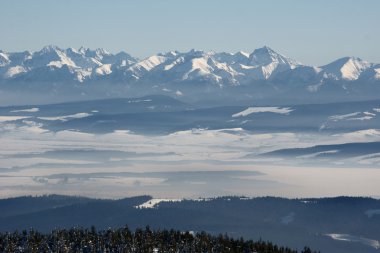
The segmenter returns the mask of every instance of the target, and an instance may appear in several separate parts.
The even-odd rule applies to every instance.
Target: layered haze
[[[0,164],[1,196],[6,197],[33,194],[38,195],[52,193],[106,198],[116,198],[146,194],[159,198],[193,198],[226,195],[301,197],[321,197],[342,195],[379,197],[380,131],[379,127],[380,100],[326,104],[274,106],[238,106],[204,107],[184,102],[161,94],[137,98],[111,99],[43,105],[0,107],[1,151]]]

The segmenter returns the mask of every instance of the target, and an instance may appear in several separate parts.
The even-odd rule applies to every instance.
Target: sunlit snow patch
[[[232,115],[232,117],[244,117],[254,113],[261,113],[268,112],[282,114],[288,114],[294,110],[290,108],[271,107],[250,107],[245,110],[238,113]]]
[[[335,121],[342,120],[352,117],[356,116],[361,113],[359,112],[353,112],[355,113],[351,113],[342,115],[338,115],[330,116],[329,119]]]
[[[150,71],[151,70],[157,66],[163,63],[167,60],[167,58],[163,56],[158,56],[154,55],[154,56],[149,57],[142,61],[129,68],[129,70],[141,69],[141,67],[145,69],[146,71]]]
[[[28,109],[15,110],[9,111],[13,113],[22,112],[32,112],[30,113],[38,112],[39,110],[39,108],[31,108],[29,109]]]
[[[315,201],[306,200],[302,200],[299,202],[306,204],[316,204],[319,202]]]
[[[7,78],[12,78],[20,74],[28,72],[27,71],[27,69],[21,66],[13,66],[15,67],[11,67],[5,72],[4,77]]]
[[[164,202],[179,202],[183,200],[181,199],[152,199],[144,203],[134,207],[137,208],[153,208],[157,207],[159,203]]]
[[[366,238],[362,237],[355,236],[347,234],[327,234],[325,235],[335,240],[350,242],[354,242],[359,243],[372,247],[376,249],[380,249],[380,242],[376,240]]]
[[[37,117],[42,120],[53,121],[59,120],[62,121],[66,121],[72,119],[76,119],[88,117],[92,115],[93,114],[85,113],[78,113],[76,114],[63,116],[49,117]]]
[[[370,120],[377,115],[369,112],[353,112],[355,113],[351,113],[342,115],[338,115],[330,116],[329,119],[336,122],[337,121],[343,120],[354,121],[359,121]]]
[[[97,75],[108,75],[112,73],[111,64],[105,64],[101,66],[96,69],[95,71]]]
[[[29,118],[30,117],[24,116],[0,116],[0,123],[3,122],[15,121],[17,120]]]

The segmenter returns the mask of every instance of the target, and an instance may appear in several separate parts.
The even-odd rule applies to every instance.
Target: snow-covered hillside
[[[325,72],[333,75],[336,79],[353,80],[357,80],[364,71],[372,67],[374,65],[370,63],[359,58],[353,57],[346,57],[337,60],[329,64],[322,67],[321,67]]]
[[[65,49],[50,45],[45,47],[41,50],[36,52],[7,53],[2,51],[0,54],[0,73],[3,73],[0,79],[13,80],[11,79],[34,81],[49,81],[44,78],[44,73],[48,73],[49,76],[53,75],[52,80],[64,82],[72,81],[83,82],[94,76],[105,75],[112,73],[111,69],[123,67],[135,64],[138,60],[123,52],[114,55],[103,49],[92,50],[82,47],[78,49],[71,48]]]
[[[370,63],[359,58],[351,57],[342,58],[321,67],[303,65],[297,61],[278,53],[266,46],[255,50],[251,53],[239,52],[233,53],[192,50],[185,52],[174,51],[156,54],[141,60],[133,57],[124,52],[113,54],[103,49],[92,50],[84,47],[63,49],[56,46],[47,46],[40,50],[32,53],[27,51],[14,53],[0,51],[0,90],[32,91],[38,93],[42,91],[54,94],[66,93],[75,95],[80,94],[92,99],[91,95],[94,91],[98,92],[97,97],[138,96],[158,93],[167,95],[201,97],[206,93],[212,94],[222,100],[228,97],[234,96],[239,99],[244,98],[262,98],[285,97],[291,99],[305,97],[311,94],[320,98],[349,95],[351,100],[359,93],[360,99],[366,99],[369,93],[371,99],[376,98],[380,86],[375,84],[380,83],[380,68],[378,64]],[[116,90],[115,85],[122,88]]]
[[[199,51],[194,49],[183,53],[175,51],[153,55],[145,59],[139,60],[124,52],[113,54],[103,49],[92,50],[84,47],[77,49],[72,48],[62,49],[56,46],[46,46],[42,50],[32,53],[28,52],[12,53],[0,51],[0,69],[3,74],[1,78],[8,80],[16,78],[22,79],[28,76],[28,80],[40,81],[37,73],[41,70],[56,72],[66,66],[66,71],[78,82],[90,81],[94,76],[122,75],[127,80],[141,80],[158,79],[162,82],[201,81],[209,81],[219,84],[229,84],[233,85],[250,83],[255,80],[266,80],[271,79],[282,72],[289,71],[305,75],[309,70],[302,64],[278,53],[266,46],[255,50],[250,54],[241,51],[233,54],[224,52],[220,53]],[[357,80],[364,71],[373,68],[374,78],[379,79],[378,68],[375,70],[375,65],[354,57],[345,57],[322,67],[314,74],[324,73],[326,78],[330,78],[346,80]],[[61,79],[62,82],[73,81]],[[114,73],[114,69],[119,70]]]

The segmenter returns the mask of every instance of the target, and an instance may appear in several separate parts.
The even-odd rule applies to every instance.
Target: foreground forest
[[[204,231],[208,234],[215,236],[225,233],[234,238],[242,237],[247,239],[268,241],[300,250],[306,245],[312,249],[326,253],[378,253],[380,248],[380,200],[369,198],[345,197],[313,199],[289,199],[268,197],[258,198],[232,197],[224,197],[209,199],[203,199],[162,202],[149,196],[143,196],[112,200],[108,199],[95,199],[79,197],[51,195],[36,197],[20,197],[0,200],[0,232],[4,235],[10,231],[22,231],[32,228],[40,233],[47,234],[56,229],[70,229],[76,227],[89,228],[94,225],[98,230],[106,230],[110,227],[119,228],[127,224],[132,231],[149,226],[152,230],[161,231],[165,229],[172,229],[180,231],[193,231],[197,233]]]
[[[118,229],[110,229],[97,231],[95,227],[91,227],[91,229],[78,228],[53,230],[52,232],[44,234],[34,230],[9,233],[0,233],[0,251],[5,252],[111,252],[181,252],[185,253],[189,252],[240,252],[249,253],[253,252],[262,253],[297,253],[298,251],[286,247],[282,247],[275,245],[270,242],[246,240],[242,238],[238,239],[232,238],[226,235],[213,236],[204,232],[196,233],[189,231],[184,232],[173,230],[151,230],[148,226],[144,229],[137,229],[133,232],[126,226]],[[310,253],[315,252],[306,247],[300,253]]]

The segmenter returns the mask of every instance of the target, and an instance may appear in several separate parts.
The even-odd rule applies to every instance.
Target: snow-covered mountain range
[[[61,92],[77,94],[79,88],[80,94],[91,96],[95,86],[98,93],[107,96],[130,96],[160,93],[177,96],[192,96],[203,93],[219,93],[219,97],[231,96],[255,98],[290,97],[295,96],[302,97],[317,94],[332,96],[332,92],[340,95],[343,93],[351,99],[356,96],[360,99],[366,98],[368,94],[373,98],[377,98],[380,82],[380,64],[370,63],[357,57],[345,57],[323,66],[316,67],[304,65],[297,61],[278,53],[266,46],[255,50],[251,53],[240,52],[234,53],[221,53],[192,50],[188,52],[182,52],[174,51],[153,55],[145,59],[140,60],[124,52],[112,54],[103,49],[92,50],[82,47],[78,49],[70,48],[64,49],[54,46],[46,46],[42,50],[32,53],[27,51],[12,53],[0,51],[0,90],[21,90],[25,89],[38,92],[42,86],[45,92],[51,91],[56,94]],[[111,91],[110,85],[120,88]],[[64,84],[64,89],[60,88]]]

